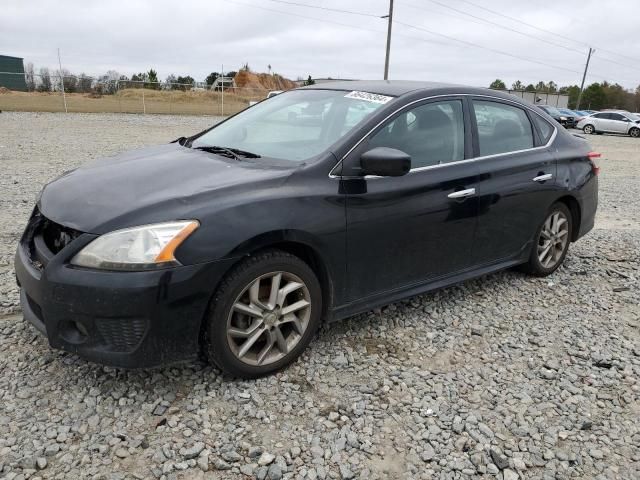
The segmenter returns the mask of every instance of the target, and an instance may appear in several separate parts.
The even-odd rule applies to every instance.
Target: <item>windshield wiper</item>
[[[193,149],[195,149],[209,152],[223,155],[236,160],[240,160],[239,156],[247,158],[260,158],[260,155],[235,148],[231,148],[219,146],[200,146]]]
[[[262,157],[258,154],[235,148],[226,148],[229,150],[241,156],[248,158],[260,158]]]
[[[199,150],[217,154],[225,156],[237,160],[241,159],[231,150],[227,148],[218,146],[202,146],[200,147],[195,147],[196,150]]]

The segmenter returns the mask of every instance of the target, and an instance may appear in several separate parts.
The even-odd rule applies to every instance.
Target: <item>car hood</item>
[[[58,223],[83,232],[101,234],[116,229],[143,224],[196,217],[199,209],[218,200],[234,191],[260,188],[283,182],[293,172],[293,167],[279,165],[266,159],[248,160],[229,159],[210,153],[184,147],[174,143],[165,145],[144,148],[101,159],[66,173],[46,185],[40,195],[38,207],[44,216]]]

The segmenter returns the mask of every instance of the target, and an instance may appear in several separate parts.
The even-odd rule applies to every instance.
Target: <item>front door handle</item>
[[[541,174],[543,175],[539,175],[533,178],[533,181],[538,182],[543,182],[549,180],[553,178],[553,175],[551,174]]]
[[[449,194],[448,193],[448,198],[453,199],[458,199],[468,197],[475,195],[476,191],[475,188],[469,188],[471,189],[467,189],[453,192]]]

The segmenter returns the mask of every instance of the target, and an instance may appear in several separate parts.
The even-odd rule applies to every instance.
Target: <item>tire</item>
[[[568,251],[571,240],[571,234],[573,226],[571,212],[564,203],[558,202],[551,206],[544,220],[536,231],[533,244],[528,262],[522,266],[522,270],[532,275],[539,277],[544,277],[549,275],[555,271],[563,262]],[[553,233],[554,219],[565,219],[567,223],[562,223],[557,227],[558,234]],[[544,246],[549,245],[549,250]],[[558,241],[564,242],[559,245]],[[545,256],[545,250],[548,250]],[[553,243],[550,245],[546,242]]]
[[[205,318],[204,349],[207,359],[225,373],[235,377],[256,378],[278,371],[293,362],[307,347],[320,324],[322,312],[322,294],[320,284],[312,269],[299,258],[281,250],[266,250],[244,260],[233,268],[224,279],[214,295]],[[284,310],[295,308],[289,313]]]
[[[630,129],[629,134],[631,137],[635,138],[639,138],[640,136],[640,128],[634,127]]]
[[[589,124],[588,124],[583,127],[583,132],[586,134],[591,134],[595,133],[595,129],[593,125]]]

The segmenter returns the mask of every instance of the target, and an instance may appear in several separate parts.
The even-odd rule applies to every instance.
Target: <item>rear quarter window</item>
[[[535,114],[532,114],[533,121],[537,129],[541,139],[541,144],[544,145],[548,143],[554,131],[554,127],[548,122],[540,116]]]

